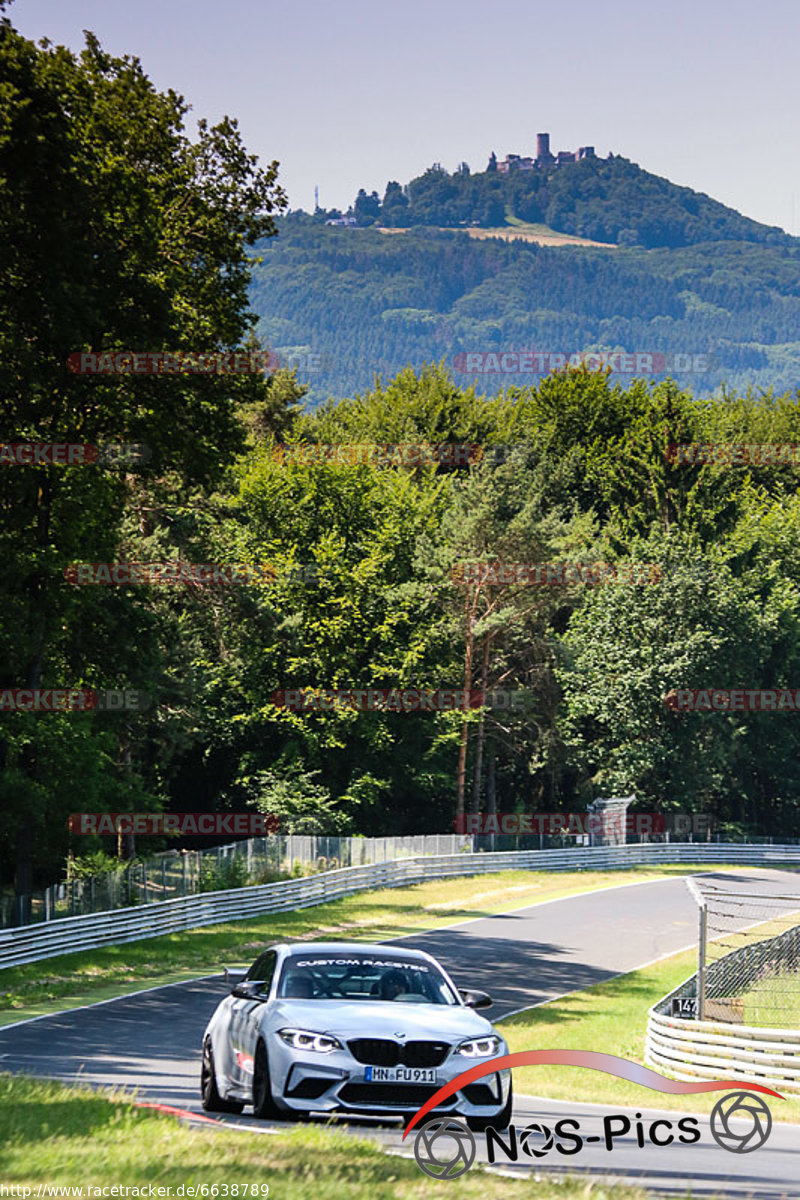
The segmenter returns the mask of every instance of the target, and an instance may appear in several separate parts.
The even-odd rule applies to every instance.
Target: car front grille
[[[339,1093],[339,1098],[342,1103],[355,1106],[364,1105],[379,1105],[384,1108],[398,1108],[414,1110],[426,1103],[439,1089],[435,1086],[409,1085],[390,1083],[377,1084],[365,1083],[347,1083]],[[439,1107],[446,1108],[456,1103],[456,1097],[451,1097]]]
[[[380,1066],[390,1067],[400,1065],[423,1068],[436,1067],[442,1065],[450,1050],[450,1045],[444,1042],[424,1041],[397,1042],[388,1039],[358,1038],[347,1043],[351,1052],[359,1063]]]

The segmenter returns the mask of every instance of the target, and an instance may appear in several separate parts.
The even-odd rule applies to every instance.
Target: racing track
[[[682,878],[631,884],[529,907],[395,940],[397,944],[426,949],[442,961],[459,986],[483,988],[495,997],[491,1020],[599,982],[696,943],[696,907]],[[226,990],[220,975],[164,987],[0,1029],[0,1068],[70,1081],[78,1075],[89,1084],[137,1088],[140,1099],[171,1104],[200,1114],[198,1087],[201,1037],[206,1021]],[[602,1144],[587,1146],[573,1159],[552,1152],[547,1158],[502,1166],[506,1171],[583,1171],[682,1195],[690,1186],[694,1193],[774,1198],[800,1195],[800,1153],[797,1126],[780,1125],[780,1100],[769,1101],[776,1121],[768,1144],[750,1155],[736,1155],[717,1147],[707,1130],[707,1117],[718,1094],[697,1097],[703,1137],[696,1145],[640,1148],[632,1134],[616,1143],[610,1154]],[[578,1117],[585,1134],[602,1134],[602,1115],[614,1109],[518,1096],[512,1120],[520,1128],[532,1121],[554,1122],[563,1117]],[[358,1134],[377,1137],[388,1149],[410,1153],[413,1134],[404,1145],[398,1124],[349,1121]],[[763,869],[746,877],[765,891],[787,890],[787,879],[796,886],[796,876]],[[246,1113],[221,1119],[251,1132],[281,1127],[256,1121]],[[658,1093],[643,1089],[638,1111],[655,1120]],[[735,873],[708,872],[713,878],[735,880]],[[570,1047],[567,1030],[561,1046]]]

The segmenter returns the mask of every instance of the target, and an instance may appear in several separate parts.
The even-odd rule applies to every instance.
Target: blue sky
[[[672,0],[664,6],[650,0],[408,0],[225,0],[17,0],[7,14],[24,34],[81,49],[83,29],[93,29],[109,52],[137,54],[158,88],[173,87],[193,105],[192,117],[237,116],[247,147],[266,161],[277,158],[292,207],[312,208],[316,183],[324,207],[347,207],[360,185],[382,193],[389,178],[405,182],[437,160],[450,171],[462,160],[482,171],[490,151],[531,153],[538,131],[549,131],[555,151],[592,143],[599,154],[620,153],[659,175],[708,194],[759,220],[800,235],[800,107],[797,98],[797,49],[800,44],[800,0]]]

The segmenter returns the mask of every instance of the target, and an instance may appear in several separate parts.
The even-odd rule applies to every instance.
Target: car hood
[[[271,1012],[264,1017],[273,1029],[285,1025],[320,1032],[329,1032],[348,1038],[356,1036],[396,1039],[400,1033],[408,1040],[454,1040],[484,1036],[494,1031],[490,1022],[470,1008],[458,1006],[420,1004],[391,1001],[350,1001],[322,1000],[307,1002],[300,1000],[281,1000],[270,1006]]]

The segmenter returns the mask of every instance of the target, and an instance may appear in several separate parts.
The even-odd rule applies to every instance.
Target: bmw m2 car
[[[233,991],[217,1006],[203,1037],[201,1091],[203,1108],[212,1112],[240,1112],[249,1104],[257,1117],[284,1120],[311,1112],[365,1114],[381,1117],[411,1115],[443,1085],[478,1063],[507,1053],[507,1045],[488,1020],[474,1010],[492,1005],[486,992],[459,990],[439,963],[425,952],[379,944],[308,943],[271,945],[246,973],[225,971]],[[432,1112],[462,1117],[472,1129],[505,1128],[511,1119],[512,1093],[510,1070],[499,1070],[465,1086]]]

